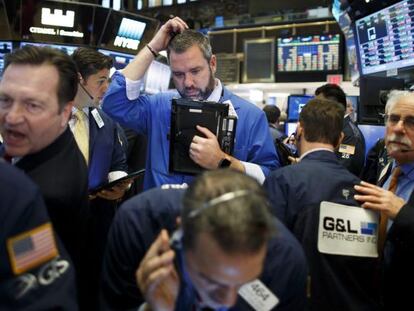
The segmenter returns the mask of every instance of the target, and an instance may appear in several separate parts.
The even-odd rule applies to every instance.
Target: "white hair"
[[[414,108],[414,92],[412,92],[404,90],[393,90],[389,93],[385,109],[385,113],[387,114],[394,108],[395,104],[399,102],[403,97],[413,97],[413,110]]]

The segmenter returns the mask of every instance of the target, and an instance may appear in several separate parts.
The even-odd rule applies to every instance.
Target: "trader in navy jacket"
[[[0,159],[0,217],[1,221],[0,230],[0,310],[6,311],[31,310],[35,311],[58,310],[77,311],[78,307],[76,294],[75,273],[73,265],[63,245],[53,230],[40,190],[24,173],[11,165],[4,163]]]
[[[304,309],[307,268],[301,247],[285,227],[269,213],[267,202],[262,189],[256,181],[244,174],[227,169],[206,172],[195,180],[188,190],[182,189],[177,185],[168,185],[145,192],[127,201],[119,210],[110,233],[103,271],[102,296],[104,310],[135,310],[139,307],[145,310],[148,306],[151,310],[196,310],[206,307],[216,310],[290,310],[295,311]],[[181,228],[177,228],[177,217],[181,215]]]
[[[121,128],[98,107],[108,87],[109,79],[109,71],[113,62],[111,58],[93,49],[87,48],[78,48],[71,56],[76,66],[78,72],[79,84],[72,111],[72,117],[69,123],[79,148],[83,155],[87,164],[89,181],[88,185],[90,202],[91,216],[88,222],[88,248],[85,252],[89,258],[88,273],[90,280],[88,299],[91,304],[87,309],[95,309],[97,302],[99,275],[108,232],[116,210],[117,200],[122,198],[128,188],[128,183],[121,183],[109,189],[105,189],[95,193],[93,189],[127,175],[126,156],[124,146],[125,142],[122,138],[123,133]],[[83,126],[83,131],[78,132],[78,126]]]

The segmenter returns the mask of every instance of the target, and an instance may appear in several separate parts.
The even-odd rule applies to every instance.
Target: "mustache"
[[[410,139],[407,136],[403,135],[399,135],[393,133],[393,134],[388,135],[387,139],[389,141],[387,142],[392,142],[404,144],[410,147],[412,147],[412,143]]]

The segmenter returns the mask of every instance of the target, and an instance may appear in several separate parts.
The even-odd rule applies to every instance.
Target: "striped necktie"
[[[79,109],[79,111],[78,109],[74,115],[74,116],[76,120],[73,131],[74,136],[78,146],[85,159],[86,163],[87,164],[88,164],[89,154],[89,137],[87,128],[86,123],[88,120],[86,115],[85,112]]]
[[[387,230],[388,219],[387,215],[383,212],[381,212],[380,217],[380,223],[378,235],[378,251],[381,257],[381,255],[384,247]],[[401,168],[398,166],[393,169],[391,176],[390,184],[389,185],[388,190],[394,193],[396,191],[398,183],[398,179],[401,174]]]

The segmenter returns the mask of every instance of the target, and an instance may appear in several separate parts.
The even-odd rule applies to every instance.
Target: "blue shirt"
[[[169,172],[169,143],[168,136],[170,132],[171,104],[172,98],[180,96],[177,91],[171,91],[150,96],[141,94],[135,101],[127,98],[125,77],[117,71],[113,76],[111,85],[103,101],[103,110],[122,125],[147,136],[148,142],[146,161],[146,170],[144,182],[144,189],[146,189],[165,184],[176,184],[189,183],[194,177],[190,175]],[[265,176],[280,166],[277,154],[268,129],[268,124],[264,112],[259,108],[235,95],[223,87],[223,94],[219,102],[230,100],[238,116],[235,144],[233,156],[241,161],[250,162],[259,165]]]
[[[407,202],[410,196],[414,189],[414,163],[410,163],[406,164],[402,164],[400,167],[401,167],[401,173],[398,178],[397,188],[395,192],[396,195],[402,198]],[[391,179],[392,174],[390,174],[390,175],[383,185],[382,188],[387,189],[390,187],[389,186]],[[397,166],[396,162],[394,161],[393,165],[393,169]]]

